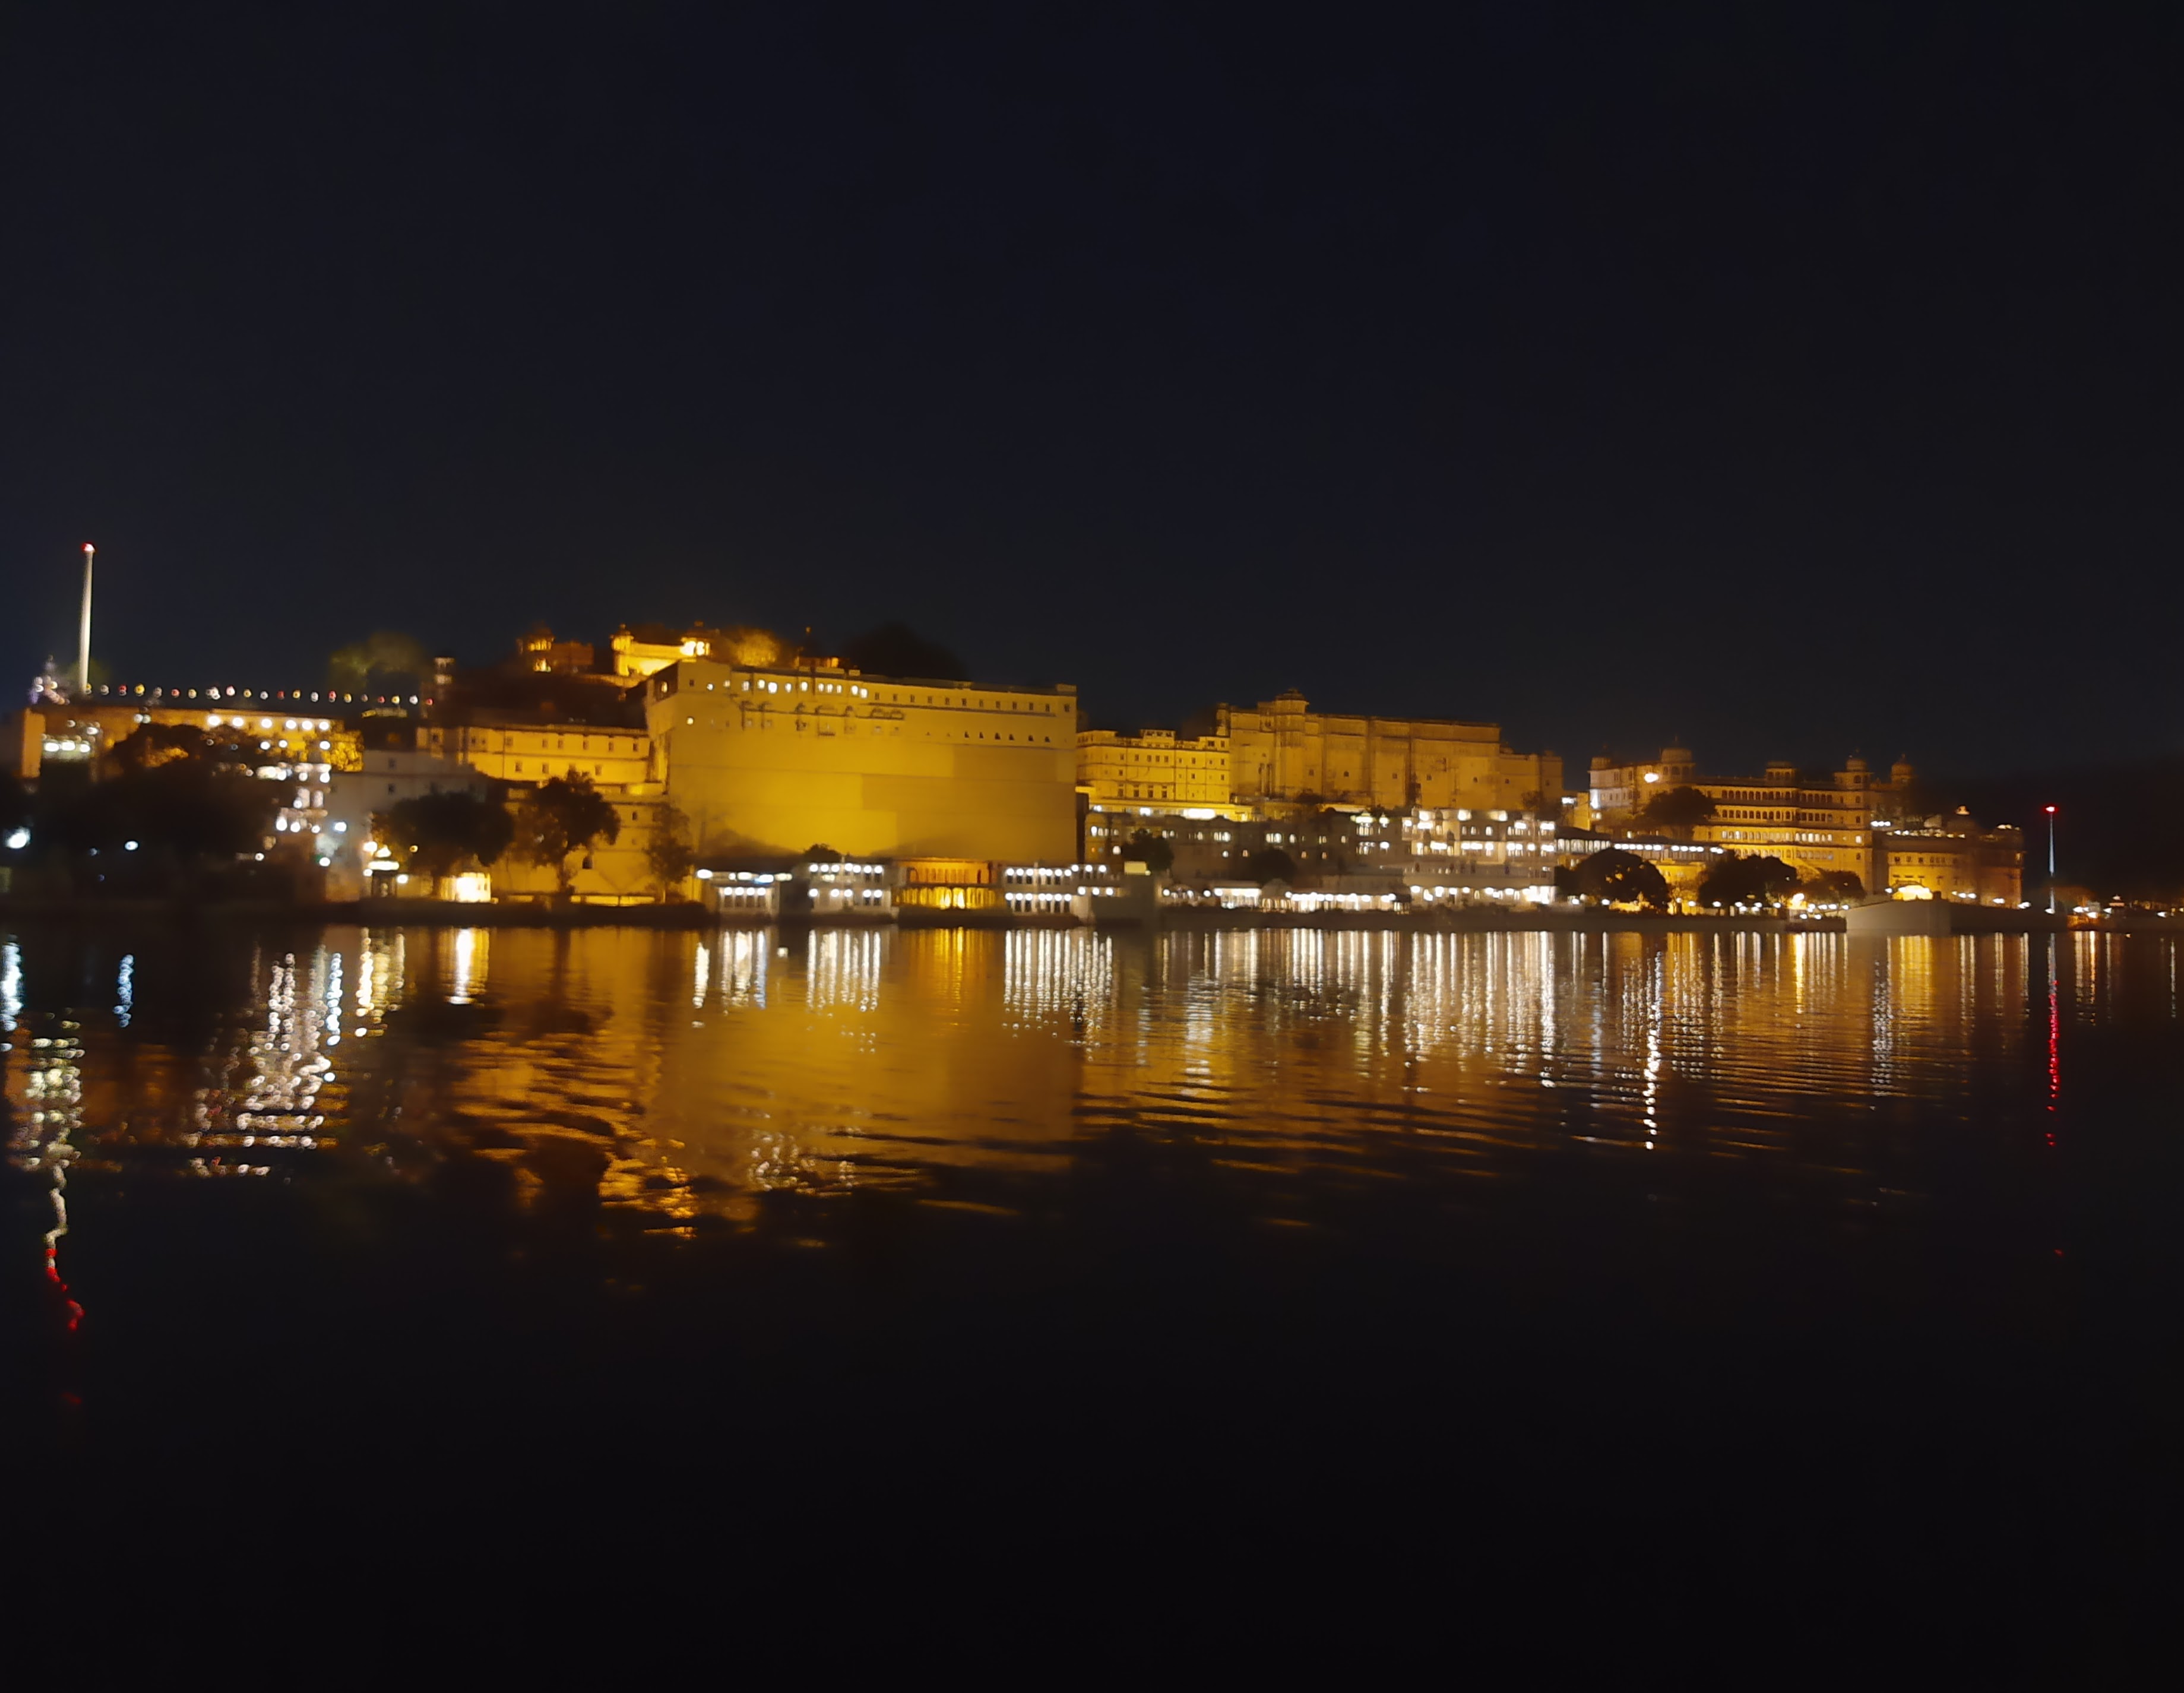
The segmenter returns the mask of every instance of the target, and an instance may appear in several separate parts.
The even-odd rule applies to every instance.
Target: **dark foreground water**
[[[1834,1651],[2003,1674],[2057,1660],[2110,1675],[2157,1640],[2176,1607],[2184,1273],[2178,950],[2171,941],[1318,934],[679,933],[337,930],[0,936],[8,1152],[4,1270],[17,1551],[14,1644],[85,1662],[120,1645],[172,1652],[302,1631],[330,1652],[432,1629],[551,1652],[572,1628],[825,1657],[861,1630],[1028,1678],[1334,1646],[1359,1663],[1396,1638],[1435,1641],[1451,1666],[1514,1649],[1531,1677],[1605,1649],[1630,1680],[1769,1681]]]

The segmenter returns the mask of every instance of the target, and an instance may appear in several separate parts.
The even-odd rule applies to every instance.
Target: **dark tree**
[[[696,856],[688,837],[688,818],[672,804],[662,803],[645,849],[647,866],[659,888],[663,900],[690,875]]]
[[[1947,814],[1956,803],[1940,781],[1920,771],[1895,794],[1875,794],[1875,813],[1880,819],[1915,826],[1935,816]]]
[[[1687,839],[1695,826],[1710,821],[1717,812],[1716,801],[1702,791],[1687,784],[1653,793],[1638,813],[1637,821],[1642,825],[1658,829],[1677,838]]]
[[[1863,899],[1866,891],[1860,877],[1852,872],[1825,872],[1817,874],[1801,888],[1809,901],[1818,903],[1841,903]]]
[[[1802,879],[1797,871],[1775,856],[1741,856],[1731,853],[1711,866],[1699,883],[1699,900],[1706,905],[1767,905],[1779,903],[1797,889]]]
[[[106,749],[103,758],[105,769],[114,775],[146,771],[180,759],[204,756],[210,743],[205,732],[192,725],[152,722],[139,726],[134,732]]]
[[[1276,880],[1294,883],[1297,873],[1295,863],[1289,855],[1279,848],[1264,848],[1248,855],[1245,861],[1245,872],[1255,881],[1262,884]]]
[[[264,767],[315,760],[301,746],[283,750],[280,733],[267,734],[237,723],[208,731],[187,724],[154,723],[144,724],[104,751],[101,762],[108,776],[140,773],[186,760],[207,767],[252,774]]]
[[[1140,830],[1133,835],[1125,844],[1123,856],[1126,861],[1143,862],[1149,872],[1156,873],[1171,870],[1174,859],[1173,846],[1164,838]]]
[[[567,862],[572,854],[587,849],[602,838],[610,843],[618,838],[621,821],[611,804],[598,794],[590,777],[571,769],[564,776],[543,782],[518,809],[513,829],[515,849],[527,862],[553,870],[560,896],[567,899],[574,876]]]
[[[284,789],[213,758],[185,755],[85,787],[64,798],[45,826],[56,843],[74,852],[110,851],[136,842],[139,849],[188,866],[227,863],[262,849]]]
[[[954,652],[921,636],[901,621],[892,621],[851,639],[840,653],[845,663],[867,674],[952,681],[968,681],[968,669]]]
[[[1641,903],[1657,910],[1667,908],[1671,894],[1664,877],[1654,864],[1633,854],[1617,849],[1607,849],[1591,855],[1576,867],[1574,883],[1577,894],[1612,904]]]
[[[399,801],[385,816],[380,838],[404,855],[408,866],[436,880],[454,874],[468,860],[489,867],[510,845],[515,826],[505,806],[489,798],[459,792],[426,794]]]
[[[802,856],[806,862],[833,864],[843,862],[845,855],[825,843],[815,843],[805,849]]]

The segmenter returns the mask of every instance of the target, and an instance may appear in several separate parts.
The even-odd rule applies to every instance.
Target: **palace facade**
[[[792,853],[818,844],[860,858],[936,857],[1017,862],[1071,863],[1077,857],[1075,689],[1067,684],[1046,688],[867,676],[827,660],[782,666],[685,658],[654,673],[646,684],[644,708],[669,797],[686,816],[699,856]]]
[[[1502,742],[1498,725],[1463,721],[1397,719],[1313,712],[1303,693],[1292,690],[1249,710],[1222,704],[1185,732],[1228,743],[1230,799],[1238,804],[1322,802],[1398,808],[1525,810],[1552,803],[1562,783],[1562,761],[1554,753],[1517,754]]]
[[[1932,898],[1975,900],[1984,905],[2018,905],[2022,899],[2023,833],[2014,825],[1983,828],[1964,807],[1953,813],[1876,829],[1874,852],[1879,870],[1872,891],[1892,891],[1906,888],[1923,888]]]
[[[1146,729],[1132,737],[1103,730],[1082,731],[1077,734],[1077,783],[1096,808],[1146,805],[1212,810],[1243,815],[1234,801],[1230,747],[1226,737],[1179,738],[1173,730]]]
[[[1715,802],[1713,817],[1690,828],[1691,840],[1749,855],[1778,857],[1808,875],[1844,871],[1856,875],[1870,892],[1879,885],[1873,846],[1875,821],[1895,816],[1916,771],[1901,760],[1881,779],[1861,757],[1852,756],[1840,771],[1819,774],[1802,772],[1788,761],[1771,761],[1759,777],[1725,777],[1699,775],[1691,749],[1673,745],[1654,760],[1617,764],[1604,755],[1593,759],[1589,773],[1590,808],[1598,827],[1613,831],[1634,827],[1653,794],[1688,786]]]

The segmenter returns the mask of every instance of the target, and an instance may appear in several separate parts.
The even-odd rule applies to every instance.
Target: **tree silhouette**
[[[597,793],[591,777],[571,768],[562,777],[544,781],[519,807],[513,824],[514,847],[520,857],[536,866],[553,870],[560,899],[567,899],[574,877],[567,861],[572,854],[588,849],[601,838],[610,843],[618,839],[621,821],[612,805]]]
[[[1142,830],[1132,835],[1125,844],[1123,856],[1126,862],[1136,861],[1144,863],[1149,872],[1156,873],[1171,870],[1174,859],[1173,847],[1166,838]]]
[[[74,852],[109,851],[136,842],[139,849],[186,865],[227,863],[262,849],[284,789],[214,757],[184,755],[83,787],[64,799],[44,826],[55,843]]]
[[[687,817],[671,803],[662,803],[644,851],[648,867],[660,891],[662,900],[689,875],[694,862],[694,853],[688,838]]]
[[[1732,852],[1711,866],[1699,883],[1698,898],[1708,905],[1765,905],[1777,904],[1797,889],[1801,879],[1797,872],[1776,856],[1738,855]]]
[[[1573,880],[1576,893],[1611,904],[1641,903],[1654,909],[1666,909],[1671,894],[1664,877],[1656,865],[1633,854],[1617,849],[1607,849],[1587,856],[1576,868]]]
[[[1676,838],[1688,840],[1694,827],[1713,818],[1718,808],[1714,799],[1696,788],[1684,785],[1653,793],[1638,813],[1636,820],[1641,824],[1663,831]]]
[[[515,826],[505,807],[493,799],[462,792],[428,794],[399,801],[374,823],[376,837],[404,855],[406,866],[437,880],[454,874],[470,859],[489,867],[510,845]]]

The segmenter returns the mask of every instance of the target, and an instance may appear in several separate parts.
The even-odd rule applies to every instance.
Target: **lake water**
[[[668,1538],[710,1520],[707,1559],[755,1559],[807,1603],[840,1559],[903,1575],[933,1559],[1145,1572],[1124,1634],[1214,1629],[1222,1607],[1168,1601],[1218,1585],[1279,1617],[1294,1584],[1325,1596],[1370,1566],[1378,1603],[1552,1591],[1655,1619],[1687,1612],[1912,1633],[1957,1612],[1986,1644],[2099,1656],[2164,1612],[2174,1561],[2184,1284],[2178,946],[2095,937],[1868,941],[1838,936],[753,932],[28,930],[0,938],[8,1140],[10,1405],[70,1533],[272,1567],[308,1547],[462,1544]]]

